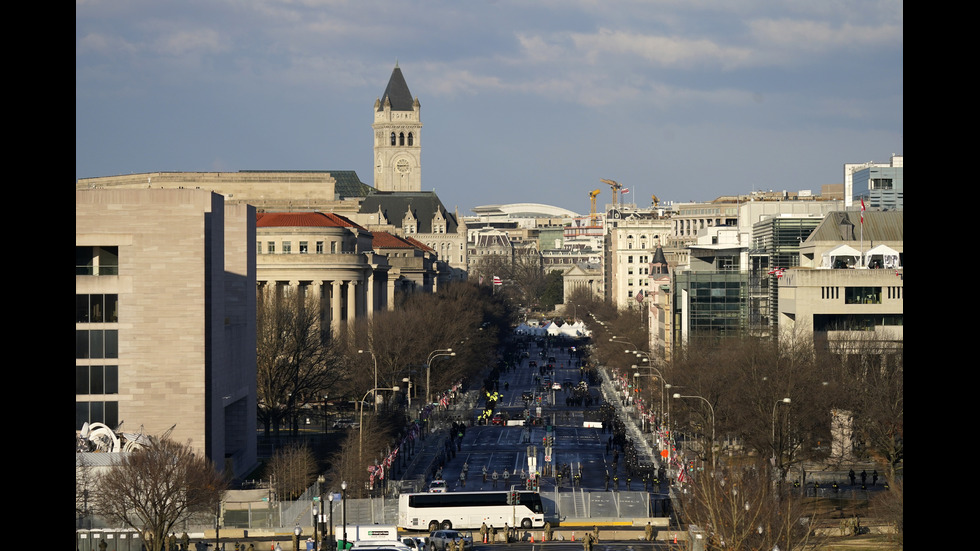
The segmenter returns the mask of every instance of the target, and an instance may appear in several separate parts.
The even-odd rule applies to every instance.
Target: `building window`
[[[845,304],[882,304],[882,287],[845,287]]]
[[[408,137],[408,144],[409,146],[413,146],[414,141],[412,132],[409,132]]]
[[[404,146],[405,144],[405,137],[404,133],[400,133],[399,136],[399,144],[400,146]]]
[[[390,144],[391,146],[395,146],[396,144],[396,134],[393,132],[391,132],[390,137]]]
[[[81,401],[76,403],[76,430],[80,430],[85,423],[103,423],[110,427],[115,427],[119,425],[118,402],[114,401]]]
[[[119,390],[118,379],[118,366],[114,365],[76,365],[76,395],[105,394],[118,394]]]
[[[110,330],[95,329],[91,330],[76,330],[76,359],[118,358],[118,330]]]
[[[114,294],[95,294],[93,295],[76,295],[76,323],[114,323],[118,322],[118,295]]]
[[[257,242],[257,246],[256,253],[258,254],[262,254],[262,248],[261,241],[259,241]]]
[[[322,241],[317,241],[316,244],[316,254],[323,254],[324,252],[324,242]]]
[[[76,275],[90,275],[95,276],[118,275],[118,247],[114,246],[108,246],[104,247],[96,246],[76,246]]]
[[[284,241],[283,244],[283,254],[291,254],[291,242],[289,241]]]
[[[267,244],[267,253],[270,254],[275,254],[276,251],[275,242],[271,241],[270,240]]]
[[[300,241],[302,242],[299,242],[299,253],[302,254],[308,254],[308,242],[304,241]]]

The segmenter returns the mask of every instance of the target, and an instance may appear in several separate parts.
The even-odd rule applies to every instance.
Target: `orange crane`
[[[589,194],[590,200],[590,226],[596,226],[598,221],[598,217],[596,213],[596,197],[600,194],[600,189],[596,189]]]
[[[608,185],[612,188],[613,196],[613,205],[614,209],[619,207],[618,206],[619,193],[623,186],[617,182],[613,180],[605,179],[600,179],[600,181]]]

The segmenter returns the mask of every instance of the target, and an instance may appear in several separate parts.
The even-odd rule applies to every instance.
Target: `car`
[[[430,533],[428,539],[428,551],[448,551],[448,542],[455,541],[457,545],[457,549],[464,551],[472,550],[473,546],[472,536],[468,536],[457,530],[438,530]]]
[[[529,364],[529,368],[536,368],[537,366],[537,362],[534,360],[530,360],[528,366]]]
[[[501,426],[506,424],[506,423],[502,415],[503,414],[498,413],[493,416],[491,420],[491,424],[494,425]]]
[[[553,384],[552,382],[551,389],[554,390],[561,390],[562,388],[562,384],[556,381]]]
[[[431,482],[428,491],[430,493],[443,493],[447,491],[447,485],[445,480],[438,479]]]
[[[416,549],[401,541],[391,540],[368,540],[366,541],[357,541],[353,543],[351,550],[376,551],[413,551]]]
[[[549,364],[553,364],[556,363],[556,359],[554,356],[550,356],[549,358],[548,356],[548,362]]]
[[[351,419],[343,418],[341,419],[337,419],[333,424],[333,428],[338,429],[358,428],[359,426],[358,422]]]
[[[402,538],[401,543],[402,543],[414,551],[425,551],[427,547],[427,543],[426,538],[422,537],[405,537],[407,538]]]

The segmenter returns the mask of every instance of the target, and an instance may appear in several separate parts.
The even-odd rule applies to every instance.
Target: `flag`
[[[642,303],[644,299],[644,295],[642,290],[637,293],[636,298],[637,302]]]
[[[626,194],[630,192],[629,188],[623,188],[621,192],[622,194]]]
[[[502,281],[500,277],[496,276],[494,276],[493,279],[493,285],[502,285]]]
[[[865,205],[863,199],[861,199],[861,212],[860,219],[862,226],[863,224],[864,217]]]

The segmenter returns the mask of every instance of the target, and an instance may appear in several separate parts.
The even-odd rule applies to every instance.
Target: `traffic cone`
[[[530,534],[530,543],[534,543],[534,541],[533,534]]]
[[[673,542],[675,544],[677,544],[678,543],[677,538],[676,532],[674,535]]]
[[[541,543],[543,543],[547,541],[547,536],[545,532],[542,532]]]
[[[571,541],[574,542],[575,540],[575,532],[573,532],[572,535]]]

